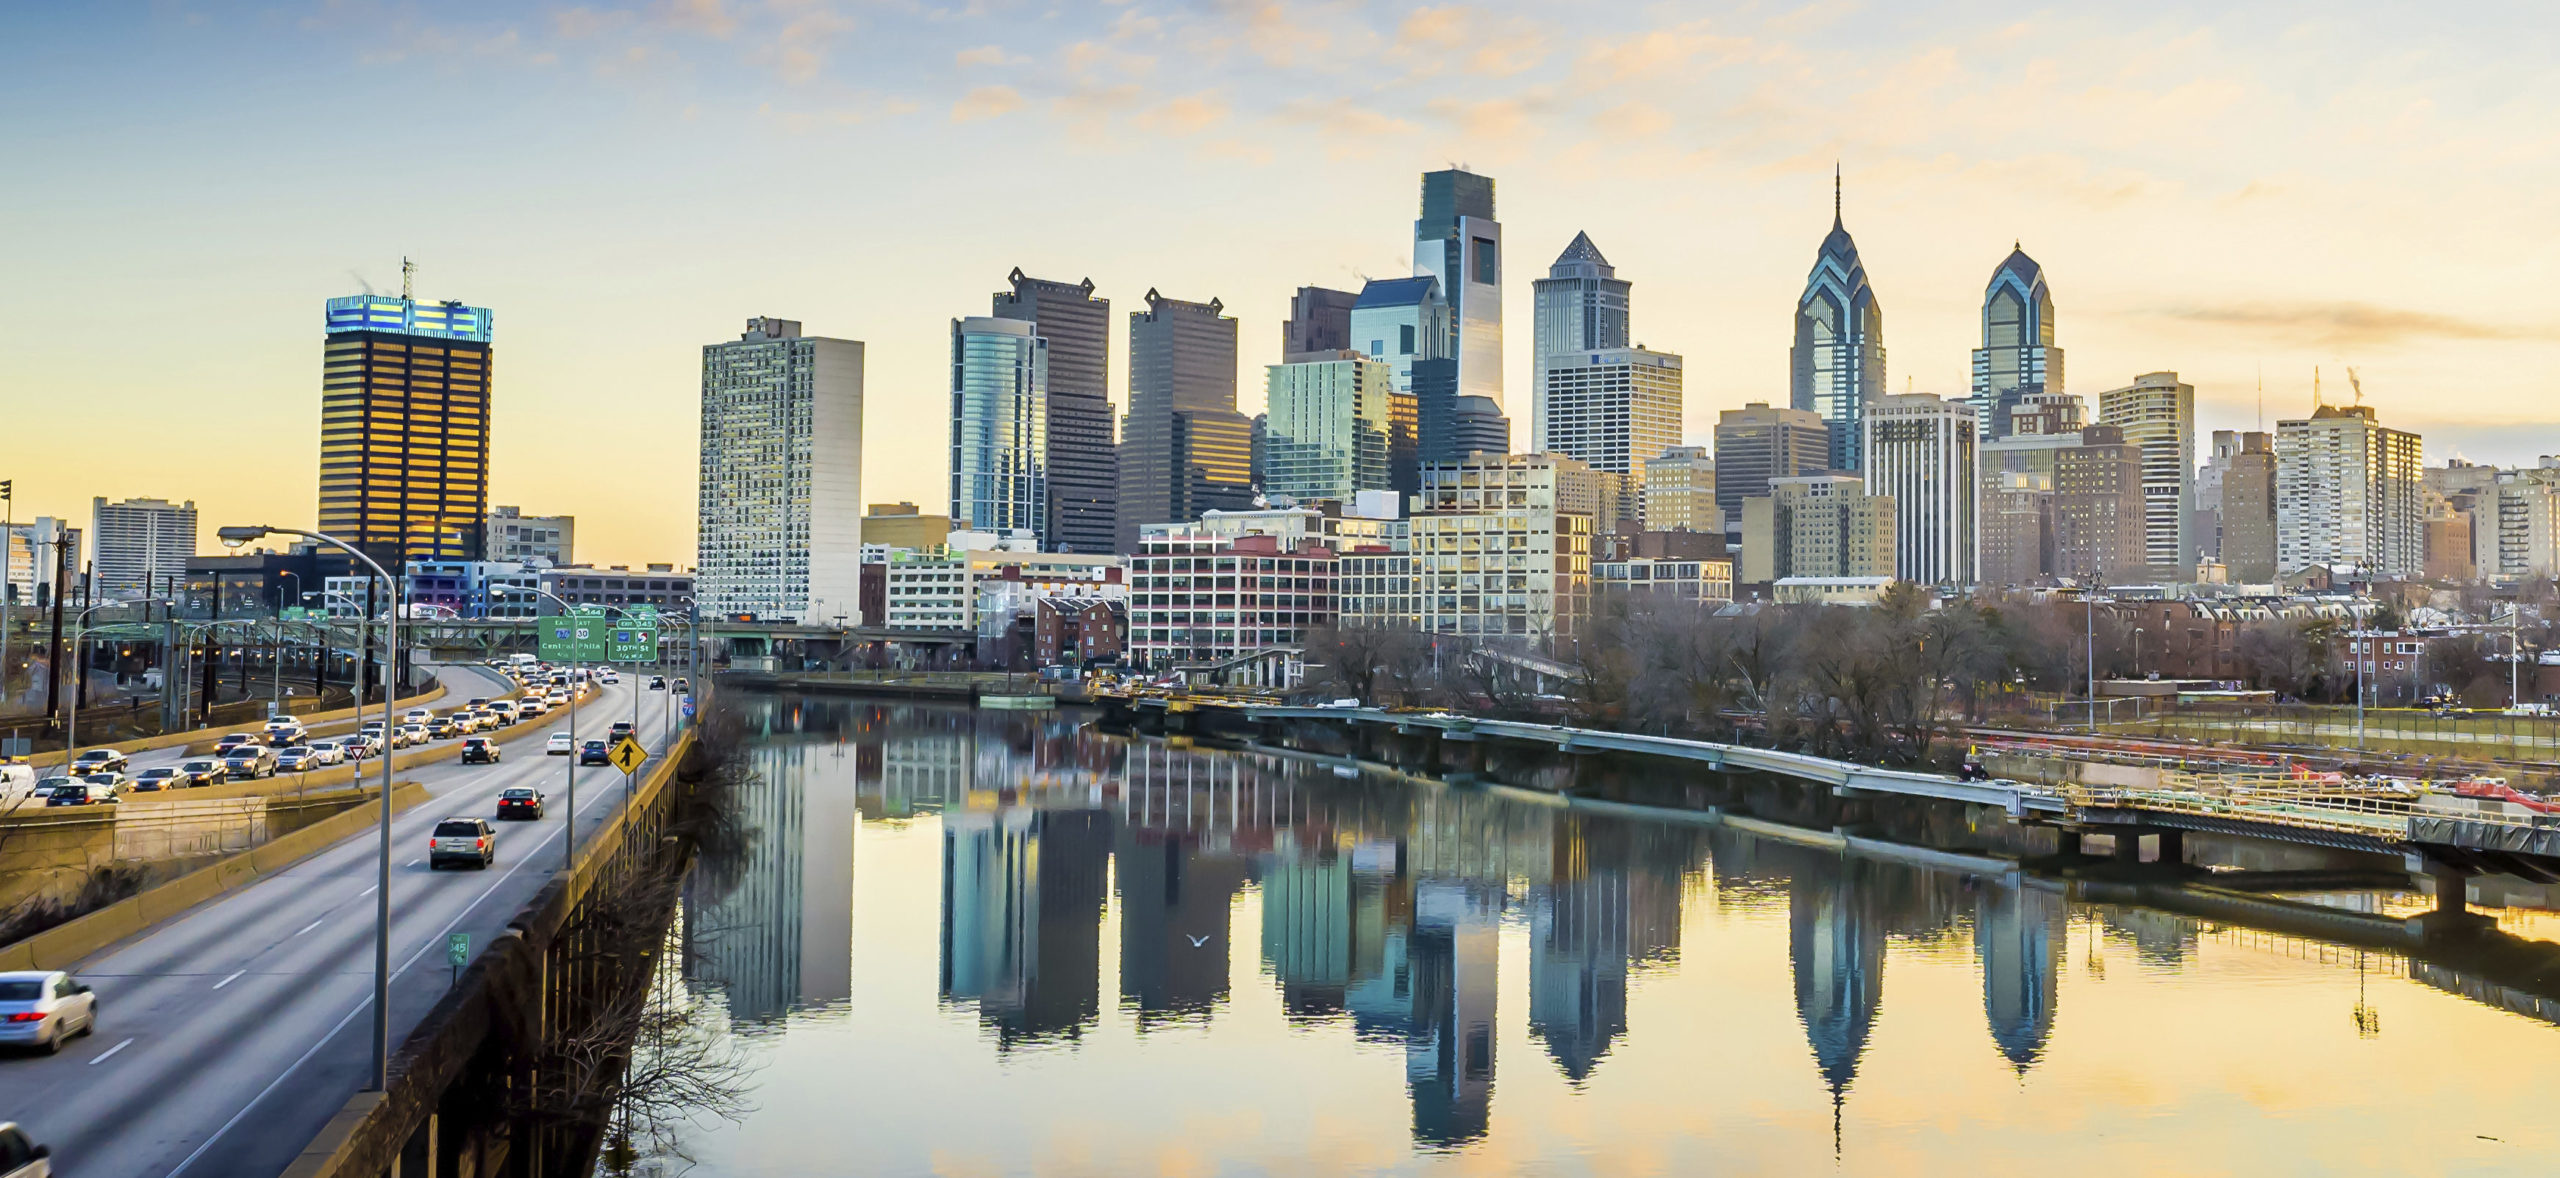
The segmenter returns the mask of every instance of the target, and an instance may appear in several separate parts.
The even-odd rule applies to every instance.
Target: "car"
[[[490,702],[482,707],[484,714],[491,716],[498,725],[512,725],[518,718],[515,705],[510,701],[499,700]]]
[[[601,673],[600,682],[606,684],[618,684],[620,679],[617,671],[607,670]]]
[[[89,987],[66,972],[57,970],[31,970],[0,973],[0,1044],[33,1048],[53,1055],[68,1038],[95,1032],[99,1013],[98,999]]]
[[[403,724],[397,731],[404,737],[407,744],[413,746],[426,743],[431,739],[428,726],[423,723]]]
[[[647,690],[666,690],[667,682],[664,676],[653,676],[648,680]]]
[[[251,744],[238,747],[223,757],[225,768],[231,776],[245,780],[272,776],[277,772],[278,757],[275,749],[267,745]]]
[[[317,765],[324,767],[342,765],[348,761],[349,757],[341,741],[334,738],[308,741],[303,747],[307,748],[318,758]]]
[[[472,737],[464,739],[460,759],[463,764],[494,764],[500,760],[500,751],[496,741],[486,737]]]
[[[327,766],[318,747],[308,745],[293,745],[277,751],[276,764],[277,771],[304,772]]]
[[[49,1147],[35,1142],[14,1122],[0,1122],[0,1178],[50,1178],[51,1172],[49,1161],[51,1154]]]
[[[307,731],[302,722],[291,717],[277,717],[267,721],[262,730],[263,736],[270,747],[284,747],[300,743]]]
[[[427,726],[427,731],[431,739],[443,739],[461,735],[463,730],[460,724],[451,715],[434,718]]]
[[[630,721],[616,721],[609,728],[608,741],[617,742],[624,738],[633,736],[635,732],[635,726]]]
[[[555,689],[548,692],[545,697],[547,705],[554,707],[566,705],[571,699],[567,691],[560,689]]]
[[[383,741],[377,732],[360,732],[347,737],[339,738],[336,744],[343,754],[345,760],[356,761],[381,754]]]
[[[576,739],[568,732],[554,732],[547,739],[545,749],[546,755],[567,755],[576,750]]]
[[[674,690],[681,692],[690,692],[690,687],[689,678],[678,677],[674,683]]]
[[[222,760],[213,758],[192,758],[182,762],[177,768],[185,786],[190,787],[200,787],[226,784],[230,773]]]
[[[449,864],[467,864],[483,870],[495,861],[495,829],[488,821],[474,817],[449,817],[439,821],[430,839],[429,858],[431,870],[441,870]]]
[[[431,709],[423,708],[412,708],[403,713],[402,719],[405,724],[426,724],[434,718],[434,714]]]
[[[32,788],[29,794],[29,802],[37,804],[48,804],[50,795],[57,790],[80,784],[79,779],[65,775],[51,775],[39,779]]]
[[[167,789],[184,788],[187,784],[179,768],[175,766],[157,766],[144,770],[136,776],[132,788],[137,792],[152,792]]]
[[[466,701],[465,710],[475,710],[483,708],[492,701],[486,697],[475,697]]]
[[[538,790],[528,787],[512,787],[501,791],[498,802],[497,817],[501,819],[541,819],[544,814],[544,795]]]
[[[545,699],[539,695],[529,694],[516,702],[516,709],[519,719],[529,719],[538,717],[548,711],[548,705]]]
[[[74,775],[107,770],[124,770],[130,761],[125,753],[109,748],[96,748],[82,752],[70,762],[69,768]]]
[[[591,739],[583,742],[578,755],[578,765],[607,765],[611,764],[609,747],[605,741],[600,739]]]
[[[79,779],[53,787],[45,797],[46,807],[62,807],[115,802],[119,799],[114,785]]]
[[[262,739],[261,735],[246,733],[230,733],[217,740],[214,750],[215,755],[220,756],[227,755],[234,749],[243,745],[260,743]]]
[[[492,725],[489,717],[475,708],[455,712],[455,719],[466,734],[474,734],[485,730]]]

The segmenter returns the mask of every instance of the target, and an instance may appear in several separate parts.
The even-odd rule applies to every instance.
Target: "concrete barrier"
[[[137,895],[0,949],[0,970],[68,969],[95,953],[185,911],[283,869],[343,839],[374,826],[380,820],[375,807],[358,804],[338,814],[142,892]],[[397,782],[391,799],[396,813],[413,807],[428,799],[427,790],[416,782]],[[377,790],[363,790],[362,798],[379,797]]]
[[[97,748],[110,748],[129,754],[203,743],[218,741],[221,735],[234,729],[196,729],[104,745],[83,745],[79,752]],[[360,711],[378,711],[380,704],[360,708],[337,709],[297,717],[309,725],[357,719]],[[437,687],[419,695],[395,701],[394,708],[423,706],[441,698],[448,693],[440,678]],[[40,769],[65,763],[72,750],[56,750],[29,756],[27,763]]]

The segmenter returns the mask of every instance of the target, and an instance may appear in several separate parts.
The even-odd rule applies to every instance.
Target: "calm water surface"
[[[755,1087],[745,1122],[695,1124],[660,1171],[701,1175],[1804,1174],[2560,1174],[2560,1029],[2421,982],[2402,959],[2143,910],[2074,904],[2053,891],[1765,839],[1703,822],[1590,816],[1500,794],[1336,775],[1322,765],[1107,737],[1064,717],[781,699],[762,702],[752,848],[698,872],[688,903],[686,991],[739,1041]]]

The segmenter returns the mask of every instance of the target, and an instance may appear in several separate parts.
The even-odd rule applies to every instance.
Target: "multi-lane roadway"
[[[74,971],[100,998],[98,1030],[55,1055],[0,1058],[0,1120],[14,1120],[52,1148],[56,1173],[73,1176],[221,1178],[277,1175],[368,1078],[378,834],[372,828],[287,869],[96,954]],[[447,934],[468,933],[476,956],[565,861],[566,776],[574,757],[544,754],[544,732],[506,740],[498,765],[431,764],[398,770],[396,777],[424,784],[432,798],[393,820],[391,1031],[395,1047],[451,985]],[[497,861],[488,871],[432,871],[424,856],[430,829],[446,816],[494,817],[500,790],[529,784],[549,795],[542,820],[498,823]],[[627,674],[576,708],[580,739],[635,716],[654,761],[677,721],[671,693],[647,690],[647,674]],[[576,769],[580,841],[623,802],[625,778],[609,766]],[[510,686],[478,667],[440,667],[451,700],[500,695]],[[562,709],[538,722],[545,733],[568,728]]]

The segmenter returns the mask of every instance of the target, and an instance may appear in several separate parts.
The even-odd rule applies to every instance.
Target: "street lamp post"
[[[93,628],[86,625],[88,615],[98,609],[111,607],[140,605],[147,611],[151,599],[144,598],[130,601],[114,601],[94,603],[79,611],[74,623],[73,634],[70,646],[75,667],[82,666],[82,651]],[[86,678],[84,673],[76,681],[67,721],[65,752],[65,766],[78,751],[77,726],[82,698],[85,694]]]
[[[379,819],[379,855],[376,890],[376,925],[372,1033],[373,1067],[371,1075],[372,1090],[387,1092],[389,1052],[389,935],[393,804],[392,773],[394,757],[382,755],[382,774]],[[387,569],[356,547],[324,533],[292,528],[256,525],[221,527],[217,534],[224,546],[235,549],[262,536],[281,533],[328,544],[353,556],[383,581],[387,597],[394,603],[385,620],[385,643],[392,656],[384,661],[383,716],[386,741],[392,726],[392,713],[396,689],[391,679],[398,661],[398,586]],[[361,717],[361,688],[359,684],[356,713]]]
[[[567,800],[564,830],[566,842],[563,870],[573,876],[575,860],[575,824],[577,813],[575,790],[576,772],[581,755],[576,726],[577,703],[585,678],[583,665],[573,663],[582,673],[573,679],[568,694],[568,733],[570,740],[569,761],[566,772],[566,788]],[[565,618],[573,605],[556,594],[536,587],[518,586],[516,591],[547,597],[560,604]],[[537,652],[539,648],[539,613],[536,603]]]

